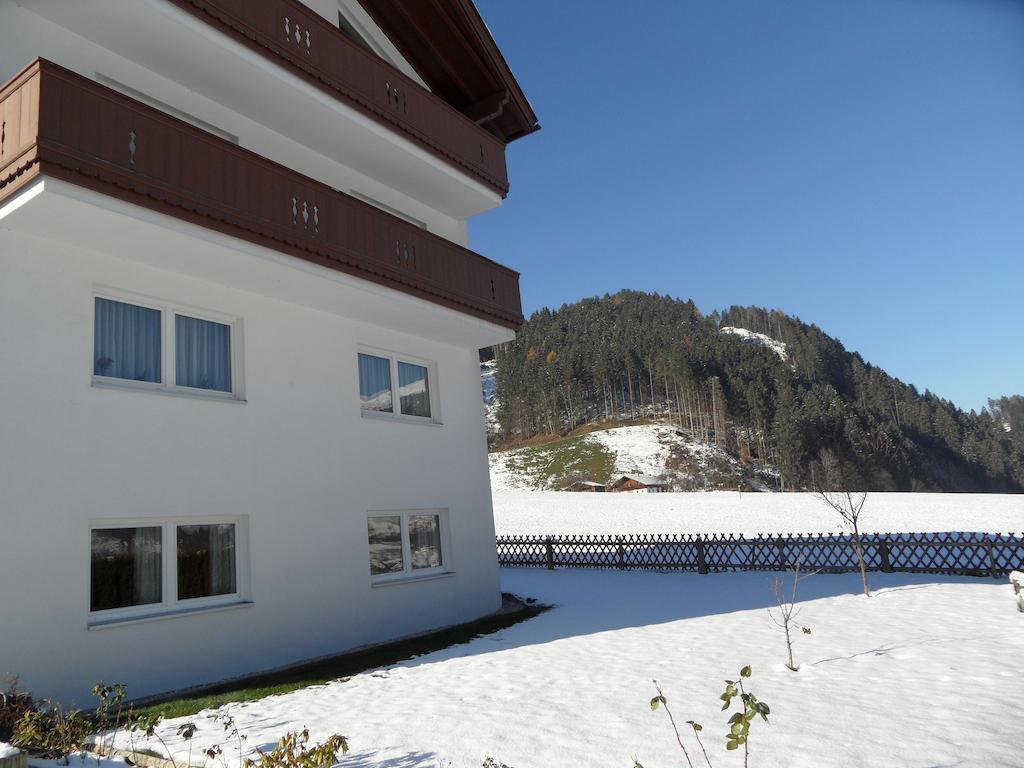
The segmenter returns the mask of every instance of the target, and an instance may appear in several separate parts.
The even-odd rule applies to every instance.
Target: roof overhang
[[[418,0],[414,2],[399,0],[359,0],[361,5],[434,93],[465,114],[487,130],[507,143],[539,130],[540,126],[536,115],[472,0]]]

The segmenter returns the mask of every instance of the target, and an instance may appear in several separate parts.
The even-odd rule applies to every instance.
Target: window
[[[445,513],[441,511],[412,511],[372,514],[368,518],[368,536],[370,571],[375,580],[389,577],[426,575],[445,571],[447,545],[442,543],[446,532],[444,526]]]
[[[94,354],[94,375],[112,378],[143,382],[158,383],[162,382],[161,367],[162,348],[161,341],[161,311],[97,297],[95,303]]]
[[[177,595],[179,600],[209,597],[236,593],[235,524],[216,524],[212,525],[177,525]]]
[[[175,315],[175,334],[176,382],[178,386],[219,391],[228,393],[232,392],[231,381],[231,329],[229,325],[180,315]]]
[[[91,552],[90,611],[104,619],[118,619],[242,601],[242,552],[244,518],[197,522],[186,520],[133,525],[124,523],[94,524],[90,530]]]
[[[94,344],[94,383],[242,399],[238,385],[239,371],[235,339],[240,321],[224,318],[204,317],[195,311],[97,296],[95,300]]]
[[[91,593],[90,610],[97,611],[160,603],[162,599],[162,529],[158,527],[127,527],[95,530],[91,531]]]
[[[415,361],[409,358],[360,351],[358,355],[360,402],[364,414],[387,415],[425,421],[437,421],[437,406],[431,384],[435,365],[424,361]],[[394,384],[397,380],[397,392]]]

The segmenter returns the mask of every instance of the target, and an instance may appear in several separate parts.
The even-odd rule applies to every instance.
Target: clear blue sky
[[[734,304],[778,308],[816,325],[891,374],[969,409],[982,407],[989,396],[1024,392],[1024,1],[1013,0],[654,0],[625,3],[596,0],[476,0],[479,8],[539,115],[543,130],[510,146],[511,193],[504,206],[471,222],[472,247],[521,271],[525,312],[627,287],[692,298],[705,313]]]

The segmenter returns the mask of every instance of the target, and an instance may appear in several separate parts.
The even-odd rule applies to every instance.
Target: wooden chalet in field
[[[592,481],[577,481],[566,487],[565,490],[572,492],[597,492],[602,493],[606,491],[606,485]]]
[[[665,492],[667,488],[666,482],[656,477],[651,476],[627,474],[622,476],[609,486],[612,492],[651,493]]]

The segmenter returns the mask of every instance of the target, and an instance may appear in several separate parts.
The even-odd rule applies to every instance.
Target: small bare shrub
[[[791,585],[787,584],[787,578],[783,576],[775,578],[772,583],[772,587],[778,606],[778,614],[772,609],[767,610],[771,619],[779,629],[783,631],[786,642],[788,658],[787,667],[794,672],[798,670],[798,665],[794,663],[793,648],[793,634],[799,629],[804,634],[811,634],[811,629],[797,620],[801,610],[797,604],[797,589],[800,582],[816,572],[801,575],[801,568],[802,558],[798,558],[790,573]]]

